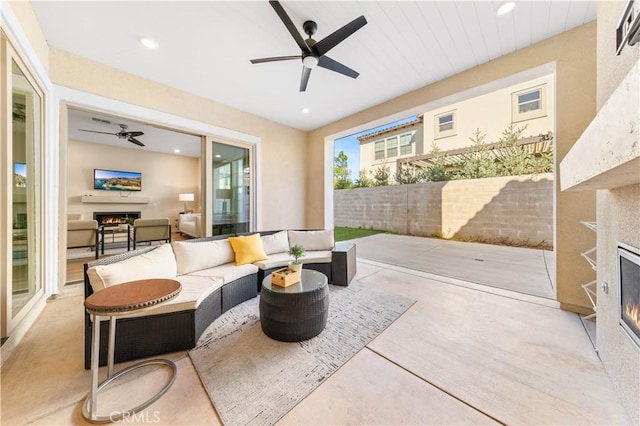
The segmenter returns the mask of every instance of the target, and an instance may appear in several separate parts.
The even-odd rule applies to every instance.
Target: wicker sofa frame
[[[116,344],[114,358],[116,363],[178,351],[191,349],[195,347],[199,338],[207,327],[223,313],[235,306],[258,295],[263,277],[272,272],[275,268],[243,277],[226,284],[211,294],[195,309],[138,317],[117,319],[116,334]],[[304,264],[305,268],[317,270],[327,275],[329,282],[338,285],[348,285],[356,273],[356,253],[354,244],[338,243],[333,251],[331,263],[314,263]],[[140,249],[92,261],[84,265],[84,291],[85,299],[93,293],[87,273],[91,266],[112,264],[150,251],[157,247],[146,247]],[[85,369],[89,369],[91,364],[91,334],[92,324],[91,317],[85,310]],[[108,321],[101,321],[100,365],[106,365],[108,344]],[[184,240],[188,242],[198,242],[225,239],[231,236],[251,234],[243,233]],[[259,234],[268,235],[279,231],[266,231]]]

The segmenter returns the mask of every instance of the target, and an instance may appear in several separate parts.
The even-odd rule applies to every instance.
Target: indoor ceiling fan
[[[120,127],[120,131],[116,133],[112,133],[99,131],[80,129],[77,130],[81,131],[103,134],[114,135],[118,137],[118,139],[125,139],[130,142],[140,146],[145,146],[143,143],[136,139],[136,137],[144,135],[144,132],[140,131],[134,131],[128,132],[125,130],[129,127],[124,124],[119,124]]]
[[[317,29],[317,23],[311,20],[303,22],[303,29],[309,38],[304,40],[289,17],[280,3],[276,0],[271,0],[269,2],[302,51],[301,55],[273,57],[255,59],[249,60],[253,64],[268,62],[281,61],[301,59],[303,66],[300,84],[300,91],[304,92],[307,86],[310,74],[313,68],[317,66],[342,74],[355,79],[360,74],[352,69],[326,56],[326,53],[368,23],[362,15],[321,40],[317,42],[312,38]]]

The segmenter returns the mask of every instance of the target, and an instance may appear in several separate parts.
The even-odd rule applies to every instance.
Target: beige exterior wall
[[[94,211],[140,211],[143,217],[169,217],[173,227],[180,211],[184,210],[184,203],[179,201],[177,194],[181,192],[192,192],[196,194],[196,200],[189,203],[189,208],[200,212],[199,202],[200,188],[196,184],[200,182],[200,159],[191,157],[151,152],[143,152],[137,149],[131,149],[77,141],[69,141],[67,154],[68,168],[66,187],[67,191],[67,213],[81,213],[85,219],[92,219]],[[148,198],[149,202],[145,204],[113,203],[106,204],[82,203],[82,195],[90,195],[98,200],[102,197],[115,195],[93,189],[93,173],[96,168],[100,169],[134,171],[142,172],[142,192],[130,193],[130,197],[141,197]]]
[[[309,158],[325,158],[325,138],[348,131],[404,111],[415,111],[421,105],[549,63],[555,63],[556,105],[556,165],[560,162],[595,115],[596,24],[593,22],[560,35],[417,90],[310,132]],[[560,193],[556,179],[555,235],[557,299],[565,309],[587,312],[590,304],[580,284],[593,280],[593,272],[587,267],[578,266],[585,262],[579,254],[595,245],[595,237],[592,232],[580,224],[580,220],[593,220],[595,216],[595,193]],[[314,184],[309,185],[307,195],[308,216],[307,224],[314,227],[324,227],[324,192],[332,190],[323,186],[324,163],[315,162],[308,165],[308,180]]]
[[[597,253],[598,263],[597,280],[598,284],[597,335],[597,346],[604,365],[612,379],[613,383],[628,411],[634,424],[640,424],[640,351],[625,334],[619,325],[619,291],[617,277],[617,243],[621,242],[640,249],[640,185],[636,184],[611,190],[600,190],[597,194]],[[627,2],[599,2],[597,20],[598,24],[597,104],[599,110],[614,91],[631,68],[640,58],[640,44],[625,47],[618,57],[615,53],[615,29]],[[600,285],[605,282],[609,284],[609,293],[604,293]],[[636,176],[640,175],[640,170],[635,170]]]
[[[305,162],[309,158],[307,154],[306,133],[224,105],[136,76],[129,74],[57,49],[51,49],[50,54],[51,79],[56,84],[117,100],[256,136],[260,137],[260,148],[261,156],[258,160],[258,180],[265,195],[262,207],[258,212],[264,229],[296,228],[305,228],[306,208],[304,201],[306,185]],[[288,167],[271,166],[280,163],[282,152],[287,152]],[[278,206],[288,205],[284,210]]]
[[[555,104],[553,75],[544,77],[538,78],[489,93],[429,111],[424,113],[424,147],[425,151],[418,154],[426,154],[430,152],[434,144],[442,151],[466,147],[472,144],[471,138],[477,129],[486,135],[485,143],[493,143],[498,141],[504,131],[512,122],[519,127],[527,126],[522,137],[534,136],[554,130],[554,108]],[[546,95],[545,104],[546,112],[543,116],[523,121],[514,121],[512,115],[512,93],[527,89],[534,88],[538,86],[544,86]],[[435,132],[436,126],[435,117],[451,111],[456,113],[456,135],[444,137],[437,137]]]

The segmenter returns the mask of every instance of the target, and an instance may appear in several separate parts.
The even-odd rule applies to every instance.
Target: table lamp
[[[192,201],[194,201],[194,194],[192,193],[180,193],[179,196],[179,201],[184,201],[185,204],[184,209],[184,213],[188,213],[188,209],[187,202]]]

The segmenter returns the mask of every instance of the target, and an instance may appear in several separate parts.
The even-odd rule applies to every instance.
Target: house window
[[[512,94],[512,122],[522,121],[542,117],[546,115],[546,85],[542,85],[513,93]]]
[[[380,141],[376,141],[374,147],[375,145],[374,151],[375,149],[375,160],[383,160],[385,157],[385,142],[386,141],[382,140]]]
[[[411,143],[412,135],[413,134],[409,133],[400,136],[400,155],[411,155],[412,153],[412,148]]]
[[[398,139],[396,135],[395,137],[389,138],[386,139],[387,151],[387,158],[394,157],[396,157],[398,153]]]
[[[434,116],[435,121],[434,126],[435,133],[434,136],[436,139],[457,135],[456,126],[456,111],[452,111],[444,113]]]

